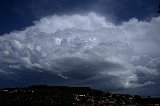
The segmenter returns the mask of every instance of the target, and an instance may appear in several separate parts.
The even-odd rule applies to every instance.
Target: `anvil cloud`
[[[124,22],[120,25],[115,25],[111,22],[103,17],[98,15],[95,13],[89,13],[85,15],[76,14],[72,15],[64,15],[60,16],[56,15],[45,17],[38,21],[36,21],[34,26],[28,27],[22,31],[16,31],[0,36],[0,87],[11,86],[17,86],[35,84],[69,85],[74,86],[89,86],[101,89],[110,90],[140,89],[146,87],[155,86],[159,87],[160,55],[160,17],[152,18],[150,22],[144,21],[139,21],[133,18],[126,22]]]

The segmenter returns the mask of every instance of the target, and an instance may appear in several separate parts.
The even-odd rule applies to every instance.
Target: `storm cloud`
[[[160,17],[152,18],[150,22],[144,21],[139,21],[134,18],[122,23],[121,25],[115,25],[104,17],[91,12],[86,15],[75,14],[71,15],[54,15],[43,18],[35,22],[33,26],[28,27],[21,31],[16,31],[0,36],[0,87],[11,86],[17,86],[35,84],[65,85],[76,86],[89,86],[101,89],[117,91],[120,90],[138,89],[148,86],[155,86],[159,87],[160,80],[159,76],[160,66]]]

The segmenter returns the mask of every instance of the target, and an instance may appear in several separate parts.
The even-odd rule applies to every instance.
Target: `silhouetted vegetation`
[[[36,86],[32,86],[24,88],[11,88],[1,89],[0,92],[0,106],[21,106],[25,105],[30,106],[129,106],[129,105],[133,106],[142,105],[140,106],[145,106],[149,104],[154,106],[155,105],[159,106],[160,102],[160,98],[142,97],[141,97],[137,95],[133,96],[128,94],[112,94],[108,92],[103,92],[99,90],[95,90],[88,87],[77,87],[57,86],[50,86],[42,85],[38,85]]]

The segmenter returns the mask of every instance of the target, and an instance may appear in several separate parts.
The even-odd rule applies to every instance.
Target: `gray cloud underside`
[[[90,13],[87,15],[79,15],[77,14],[69,16],[67,15],[59,16],[55,15],[48,17],[43,18],[39,21],[35,22],[35,26],[27,27],[25,30],[12,32],[11,33],[0,36],[0,86],[22,85],[37,84],[45,84],[68,85],[74,85],[89,86],[107,90],[117,90],[140,89],[139,91],[148,86],[148,91],[150,86],[155,86],[159,87],[160,55],[160,17],[154,18],[149,22],[143,21],[139,21],[136,19],[132,19],[117,26],[110,22],[105,19],[105,18],[94,13]],[[155,94],[152,92],[148,92],[149,93]]]

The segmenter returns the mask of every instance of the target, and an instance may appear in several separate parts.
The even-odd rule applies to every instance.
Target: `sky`
[[[160,70],[160,18],[157,12],[158,8],[158,0],[44,0],[1,0],[0,7],[0,88],[9,87],[19,87],[39,84],[56,85],[79,86],[88,86],[93,88],[111,92],[135,94],[143,95],[160,96],[160,76],[159,78]]]

